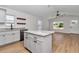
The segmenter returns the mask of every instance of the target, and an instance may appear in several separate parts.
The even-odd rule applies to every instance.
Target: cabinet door
[[[3,33],[0,35],[0,45],[4,45],[12,42],[11,38],[12,40],[11,35],[11,33],[5,33],[7,32]]]
[[[42,51],[42,41],[39,40],[39,37],[41,40],[41,37],[35,35],[31,35],[34,37],[31,39],[31,51],[34,53],[41,53]]]
[[[30,42],[31,41],[30,45],[31,43],[31,47],[30,50],[34,53],[36,53],[36,46],[37,42],[36,39],[33,38],[35,37],[31,38]]]
[[[6,41],[7,39],[7,44],[10,43],[17,41],[21,40],[20,39],[20,34],[17,34],[20,32],[7,32],[5,36]]]
[[[37,40],[36,47],[36,53],[41,53],[42,51],[42,42],[38,41]],[[44,47],[43,46],[43,48],[44,48]]]
[[[12,34],[9,32],[7,32],[5,36],[5,38],[7,41],[6,42],[7,44],[13,42],[14,38],[12,38]]]
[[[29,37],[27,36],[28,37],[24,37],[24,47],[30,50],[31,48],[31,42]]]
[[[33,36],[34,35],[29,34],[25,37],[24,38],[24,47],[25,47],[31,51],[31,52],[35,52],[36,50],[36,45],[34,44],[36,44],[34,39]]]
[[[19,41],[20,39],[20,32],[18,31],[14,32],[13,31],[11,35],[13,36],[11,36],[14,42],[15,41]]]
[[[5,44],[6,43],[5,34],[4,35],[0,35],[0,46]]]

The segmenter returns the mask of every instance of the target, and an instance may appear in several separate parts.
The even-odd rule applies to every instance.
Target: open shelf
[[[26,20],[25,22],[26,19],[21,17],[17,17],[17,24],[20,25],[26,25]]]
[[[25,25],[27,23],[16,23],[20,25]]]
[[[25,20],[27,19],[23,18],[17,17],[17,20]]]

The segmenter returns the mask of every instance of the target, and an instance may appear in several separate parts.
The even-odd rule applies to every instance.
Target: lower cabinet
[[[24,46],[32,52],[34,53],[41,52],[40,46],[41,48],[41,42],[40,42],[34,38],[32,37],[26,37],[24,41]]]
[[[31,52],[36,53],[43,53],[41,52],[46,53],[51,53],[52,51],[52,41],[51,37],[53,37],[49,35],[49,36],[44,37],[31,34],[23,33],[28,35],[24,35],[24,47],[31,51]]]
[[[28,49],[34,52],[36,51],[36,43],[34,42],[34,38],[30,36],[28,36],[24,38],[24,46],[28,48],[26,49]]]
[[[27,46],[30,51],[31,48],[31,44],[28,44],[32,42],[31,41],[29,37],[24,37],[25,41],[24,39],[24,46]]]
[[[0,45],[1,45],[5,44],[7,40],[5,38],[5,34],[3,35],[4,34],[0,35]]]
[[[0,33],[0,46],[3,45],[7,44],[17,41],[21,40],[20,39],[20,31],[9,31],[11,32],[6,32]]]
[[[43,52],[42,49],[42,42],[38,41],[37,40],[36,48],[36,52],[39,53]]]

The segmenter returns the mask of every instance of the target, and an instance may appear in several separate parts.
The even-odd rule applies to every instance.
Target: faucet
[[[13,29],[13,25],[11,23],[11,31]]]

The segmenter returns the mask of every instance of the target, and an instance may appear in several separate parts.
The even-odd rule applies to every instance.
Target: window
[[[11,26],[11,24],[14,25],[15,21],[15,17],[12,15],[6,15],[6,21],[5,25],[7,26]]]
[[[58,22],[53,22],[53,29],[64,29],[64,22],[60,21],[56,21]]]

